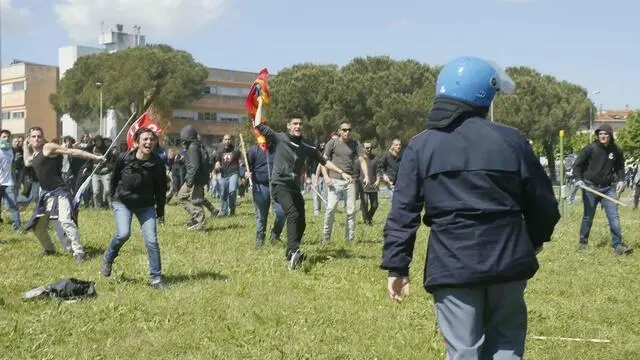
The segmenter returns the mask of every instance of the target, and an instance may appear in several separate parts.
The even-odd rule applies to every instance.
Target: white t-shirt
[[[14,186],[14,180],[13,176],[12,167],[14,159],[14,153],[12,148],[4,150],[0,150],[0,186]]]

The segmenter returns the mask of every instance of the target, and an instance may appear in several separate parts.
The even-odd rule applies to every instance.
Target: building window
[[[227,113],[217,113],[217,117],[219,122],[224,123],[240,123],[243,116],[239,114]]]
[[[5,94],[6,93],[10,93],[16,91],[23,91],[26,89],[26,85],[25,81],[18,81],[20,82],[16,82],[4,84],[1,85],[1,93]]]
[[[217,94],[221,95],[237,97],[244,97],[248,95],[249,88],[228,87],[222,86],[218,86],[217,89]]]
[[[11,118],[14,119],[23,119],[25,116],[25,112],[23,111],[15,111],[11,113]]]

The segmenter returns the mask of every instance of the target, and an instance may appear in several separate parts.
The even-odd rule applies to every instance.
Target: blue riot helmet
[[[466,56],[457,58],[451,61],[443,67],[439,74],[436,85],[436,97],[441,96],[445,96],[459,100],[469,104],[475,107],[489,107],[497,91],[509,95],[515,91],[515,83],[503,69],[493,62],[476,57]]]

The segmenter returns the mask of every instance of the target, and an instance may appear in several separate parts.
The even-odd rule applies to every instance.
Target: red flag
[[[132,124],[127,133],[127,146],[129,151],[133,148],[134,144],[133,136],[138,129],[142,127],[148,128],[154,132],[158,137],[162,133],[163,129],[154,121],[149,113],[145,112]]]
[[[264,106],[270,103],[270,96],[268,82],[269,73],[267,69],[263,68],[254,82],[251,87],[245,103],[245,105],[252,123],[255,118],[258,104],[258,98],[262,97]],[[257,140],[259,146],[265,154],[268,150],[268,145],[263,134],[252,124],[252,131]],[[262,123],[267,123],[266,117],[262,116]]]

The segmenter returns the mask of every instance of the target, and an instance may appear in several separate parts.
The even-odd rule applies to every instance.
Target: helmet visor
[[[493,61],[487,61],[493,68],[496,72],[497,76],[496,80],[497,80],[496,88],[502,93],[506,95],[512,95],[515,91],[515,83],[511,77],[499,66]]]

